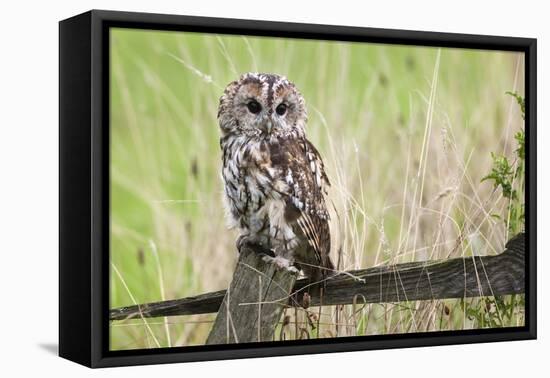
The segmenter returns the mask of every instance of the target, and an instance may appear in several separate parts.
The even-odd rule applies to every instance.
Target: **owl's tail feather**
[[[334,266],[328,255],[322,260],[324,260],[320,266],[302,266],[302,269],[309,281],[307,287],[305,291],[312,297],[320,297],[324,293],[326,293],[326,289],[327,283],[331,276],[335,275]],[[322,302],[322,297],[319,301]]]

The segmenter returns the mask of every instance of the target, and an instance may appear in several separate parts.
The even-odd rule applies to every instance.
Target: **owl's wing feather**
[[[280,141],[277,146],[271,151],[273,163],[281,168],[288,188],[287,197],[287,211],[289,220],[295,220],[300,232],[304,235],[314,254],[313,264],[325,268],[334,269],[329,257],[330,249],[330,239],[329,216],[325,202],[325,196],[330,183],[325,172],[323,163],[318,151],[306,138]],[[321,271],[322,275],[327,272]]]

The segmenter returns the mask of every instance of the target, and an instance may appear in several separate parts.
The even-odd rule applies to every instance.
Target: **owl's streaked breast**
[[[280,170],[272,166],[268,145],[266,141],[254,140],[245,136],[234,136],[230,135],[220,140],[223,154],[223,166],[222,173],[225,189],[226,203],[230,214],[237,227],[257,231],[267,225],[267,211],[261,211],[269,200],[282,200],[280,195],[286,191],[286,184],[281,178]]]

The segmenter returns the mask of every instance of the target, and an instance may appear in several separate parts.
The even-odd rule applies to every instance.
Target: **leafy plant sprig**
[[[514,151],[515,157],[512,163],[506,156],[501,154],[491,153],[493,165],[490,173],[482,178],[481,182],[489,180],[493,181],[494,189],[500,188],[504,198],[508,199],[508,212],[507,217],[503,220],[507,223],[509,232],[513,235],[519,232],[523,229],[525,222],[525,208],[523,195],[525,188],[524,171],[525,173],[525,131],[522,129],[513,136],[518,146]],[[522,118],[525,119],[525,99],[520,95],[514,92],[506,92],[506,94],[513,96],[520,107]],[[501,218],[497,214],[496,218]]]

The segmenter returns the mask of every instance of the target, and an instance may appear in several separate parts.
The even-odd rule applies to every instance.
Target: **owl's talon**
[[[236,245],[237,249],[240,254],[242,250],[245,246],[246,248],[250,243],[248,235],[241,235],[237,238]]]
[[[253,251],[258,254],[268,256],[275,257],[274,252],[270,249],[267,248],[256,242],[252,241],[248,235],[241,235],[237,240],[236,244],[238,250],[240,254],[243,248],[247,248]]]
[[[290,272],[295,274],[299,274],[299,270],[295,267],[293,266],[289,266],[291,267],[285,268]]]
[[[297,274],[299,273],[299,271],[296,267],[292,265],[291,261],[283,257],[279,256],[272,257],[267,255],[262,256],[262,260],[268,263],[274,264],[278,269],[284,269],[292,273]]]

